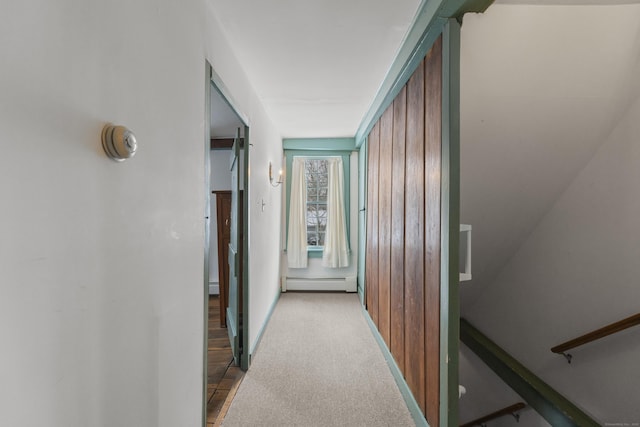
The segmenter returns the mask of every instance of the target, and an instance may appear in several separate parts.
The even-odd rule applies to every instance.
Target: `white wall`
[[[640,328],[636,327],[573,350],[574,360],[570,366],[563,357],[549,352],[552,346],[637,313],[640,296],[637,267],[640,254],[640,98],[636,89],[633,101],[610,135],[499,274],[497,279],[481,296],[466,316],[473,324],[561,393],[584,409],[602,423],[631,423],[640,420],[637,392],[640,376],[637,363],[640,358]]]
[[[282,155],[282,139],[272,128],[270,132],[256,133],[256,129],[267,129],[271,126],[265,114],[253,122],[250,131],[250,160],[249,171],[250,187],[248,197],[250,218],[249,231],[250,235],[249,248],[251,255],[250,261],[249,338],[250,354],[254,353],[259,335],[262,331],[267,318],[280,293],[279,281],[280,227],[282,186],[271,188],[268,177],[268,165],[270,160],[277,171],[280,167]]]
[[[205,57],[209,59],[249,119],[257,150],[267,153],[279,151],[281,142],[229,48],[205,0],[159,2],[150,0],[91,2],[74,0],[30,1],[7,0],[0,4],[0,14],[7,18],[0,28],[0,53],[4,63],[0,79],[0,193],[3,199],[0,227],[0,334],[3,338],[0,365],[0,425],[31,426],[36,418],[51,426],[194,426],[200,424],[203,354],[203,271],[205,176],[204,83]],[[252,293],[252,335],[278,291],[278,273],[262,266],[278,265],[279,208],[261,222],[251,211],[252,247],[260,251],[252,263],[251,280],[261,288]],[[100,131],[106,122],[128,125],[136,134],[140,145],[137,156],[121,165],[106,158],[100,145]]]
[[[216,73],[222,77],[225,89],[232,93],[223,93],[241,118],[249,120],[249,139],[250,143],[249,172],[250,187],[249,192],[249,250],[251,255],[249,264],[250,312],[245,315],[249,323],[249,332],[250,354],[254,351],[258,335],[261,331],[273,305],[279,294],[279,244],[281,204],[281,186],[275,189],[270,186],[268,179],[268,162],[272,161],[276,170],[280,167],[282,154],[282,137],[275,128],[243,72],[238,70],[236,57],[227,49],[228,43],[225,35],[221,32],[219,23],[214,20],[207,26],[208,36],[205,40],[207,55]],[[261,204],[264,199],[265,203],[264,211]]]

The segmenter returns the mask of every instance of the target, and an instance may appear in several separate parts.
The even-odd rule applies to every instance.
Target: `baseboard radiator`
[[[219,282],[214,282],[210,281],[209,284],[209,295],[219,295]]]
[[[341,278],[300,278],[283,276],[281,279],[281,286],[282,292],[293,291],[334,291],[357,292],[357,283],[356,276],[353,276]]]

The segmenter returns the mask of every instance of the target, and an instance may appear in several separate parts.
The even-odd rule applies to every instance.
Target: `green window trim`
[[[289,207],[290,203],[291,183],[291,171],[294,157],[315,157],[319,158],[338,157],[342,157],[344,177],[344,197],[347,237],[347,243],[350,251],[350,238],[351,234],[350,227],[351,208],[350,197],[350,183],[351,179],[350,172],[351,168],[350,161],[352,151],[338,150],[312,149],[285,149],[286,175],[286,229],[285,252],[287,247],[288,241]],[[309,258],[321,258],[323,254],[323,248],[309,246],[307,251]]]
[[[308,256],[308,257],[313,258],[322,258],[323,254],[323,247],[317,247],[309,246],[307,250]]]
[[[316,152],[327,151],[336,151],[351,152],[357,150],[354,138],[287,138],[283,140],[283,148],[285,151],[290,150],[300,150]]]

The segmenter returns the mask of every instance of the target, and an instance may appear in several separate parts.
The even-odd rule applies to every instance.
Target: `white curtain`
[[[294,157],[293,162],[291,180],[291,186],[287,248],[288,268],[307,268],[307,240],[306,217],[306,200],[307,196],[305,176],[305,158]]]
[[[327,220],[325,240],[322,262],[323,266],[331,268],[349,267],[349,252],[347,242],[346,222],[344,204],[344,175],[342,158],[328,158],[328,186],[327,209]]]

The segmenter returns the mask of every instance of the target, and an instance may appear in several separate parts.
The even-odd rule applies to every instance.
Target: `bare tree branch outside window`
[[[325,159],[307,159],[305,162],[305,174],[307,189],[307,213],[306,217],[307,231],[307,242],[309,246],[315,246],[320,247],[324,246],[327,218],[328,173],[328,161]]]

